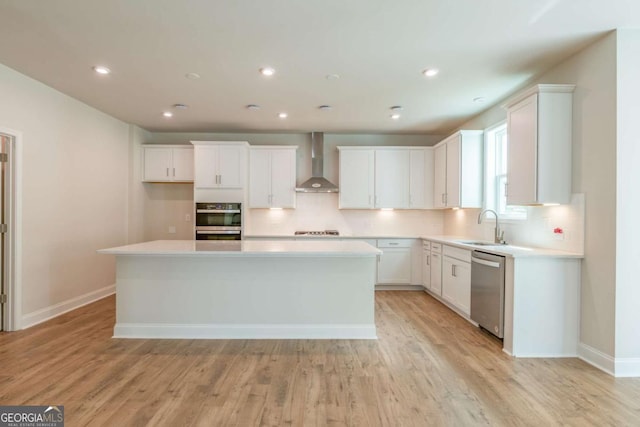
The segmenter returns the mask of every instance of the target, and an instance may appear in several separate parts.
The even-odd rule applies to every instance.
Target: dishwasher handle
[[[490,267],[495,268],[500,268],[500,263],[498,262],[493,262],[471,256],[471,261],[480,264]]]

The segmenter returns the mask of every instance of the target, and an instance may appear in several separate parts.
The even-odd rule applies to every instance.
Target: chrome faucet
[[[478,217],[478,224],[482,224],[483,215],[488,212],[493,213],[495,217],[496,223],[494,238],[494,243],[499,244],[506,244],[504,237],[504,231],[501,231],[499,227],[499,218],[497,213],[493,210],[489,209],[486,209],[481,211]]]

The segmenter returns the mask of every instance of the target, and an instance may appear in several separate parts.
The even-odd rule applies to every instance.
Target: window
[[[506,123],[502,123],[485,130],[486,155],[485,159],[486,163],[486,187],[485,191],[486,197],[486,208],[495,210],[502,219],[512,219],[523,220],[527,218],[527,211],[525,207],[507,205],[505,192],[507,181],[507,159],[508,141]]]

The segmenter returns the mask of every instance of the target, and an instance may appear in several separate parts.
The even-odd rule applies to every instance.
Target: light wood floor
[[[640,425],[640,379],[615,379],[576,359],[513,359],[502,352],[497,341],[486,335],[422,292],[378,292],[375,299],[379,340],[111,340],[114,317],[114,297],[110,297],[25,331],[0,334],[0,404],[64,404],[67,426],[201,425],[206,426],[238,425],[378,426],[573,425],[577,426]]]

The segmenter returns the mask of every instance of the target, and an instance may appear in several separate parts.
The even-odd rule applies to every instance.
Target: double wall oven
[[[195,217],[196,221],[195,228],[195,240],[242,240],[242,211],[240,203],[224,203],[204,202],[202,203],[196,203],[196,212]]]

